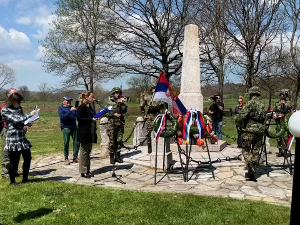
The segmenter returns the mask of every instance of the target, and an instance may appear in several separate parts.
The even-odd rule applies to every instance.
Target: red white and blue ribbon
[[[186,114],[185,118],[183,122],[183,132],[182,137],[183,135],[183,140],[185,143],[189,143],[190,131],[190,130],[192,123],[192,117],[193,111],[191,110],[189,110]]]
[[[166,121],[166,115],[167,111],[166,109],[166,113],[156,117],[155,121],[156,120],[161,116],[161,121],[159,127],[157,131],[156,135],[155,139],[156,137],[156,142],[158,142],[158,140],[162,132],[165,127]]]
[[[196,120],[199,133],[199,139],[204,139],[205,137],[205,126],[202,114],[195,109],[191,109],[187,111],[185,118],[183,122],[183,140],[185,143],[189,143],[190,131],[193,121],[193,113],[196,113]]]
[[[289,151],[290,151],[294,138],[293,134],[292,136],[291,134],[290,136],[287,143],[286,149]]]
[[[199,139],[204,139],[205,137],[205,126],[202,113],[198,111],[195,110],[195,111],[197,114],[197,123],[199,134]]]

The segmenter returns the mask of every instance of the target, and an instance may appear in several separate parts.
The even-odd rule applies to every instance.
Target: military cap
[[[248,91],[248,94],[251,95],[252,94],[261,95],[261,92],[259,87],[255,86],[251,87]]]
[[[114,87],[111,91],[111,95],[112,95],[116,92],[121,92],[122,94],[122,92],[121,88],[117,87]]]
[[[284,95],[290,96],[289,95],[289,89],[283,89],[279,91],[281,92],[280,93],[279,96]]]

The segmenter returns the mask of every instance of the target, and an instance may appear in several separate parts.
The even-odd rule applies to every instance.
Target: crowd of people
[[[63,97],[62,104],[58,109],[61,129],[63,136],[63,152],[66,166],[72,163],[79,163],[79,171],[81,177],[88,178],[93,176],[90,169],[91,165],[90,159],[93,143],[97,143],[97,129],[94,104],[95,99],[92,91],[86,91],[80,94],[78,105],[72,106],[72,98],[68,97]],[[10,179],[10,185],[19,185],[14,178],[18,175],[18,167],[21,154],[24,160],[23,167],[23,176],[22,183],[29,182],[28,176],[31,162],[31,143],[26,139],[27,126],[32,126],[32,124],[24,122],[36,114],[38,110],[31,111],[30,114],[24,114],[21,105],[23,98],[13,87],[7,91],[7,100],[1,104],[1,136],[2,140],[1,159],[1,173],[2,179]],[[124,146],[122,141],[124,132],[124,126],[125,122],[124,115],[127,111],[127,107],[122,96],[122,90],[119,88],[113,88],[108,105],[113,107],[107,114],[109,126],[108,132],[109,140],[110,162],[115,165],[115,162],[122,163],[120,152],[120,148]],[[73,141],[73,159],[69,161],[69,145],[71,137]],[[80,157],[77,156],[80,151]]]
[[[90,169],[91,165],[90,157],[92,149],[93,143],[97,143],[97,128],[95,114],[94,94],[90,91],[86,91],[80,94],[78,104],[72,105],[72,98],[65,96],[62,100],[62,104],[58,109],[61,130],[63,135],[63,153],[66,166],[72,163],[79,163],[79,171],[81,177],[88,178],[93,176]],[[2,178],[7,179],[9,178],[12,185],[17,185],[15,178],[18,174],[18,168],[20,156],[24,158],[23,169],[23,183],[29,182],[28,175],[30,167],[31,157],[31,144],[26,137],[27,127],[33,125],[29,123],[25,125],[25,121],[39,112],[35,109],[28,114],[24,114],[21,105],[23,98],[13,87],[7,91],[7,100],[1,104],[2,129],[1,134],[2,141],[1,160],[1,172]],[[237,141],[238,148],[242,148],[243,155],[248,167],[248,172],[246,175],[250,180],[254,180],[255,172],[259,164],[259,154],[262,144],[267,107],[263,104],[259,98],[261,94],[259,87],[253,87],[249,89],[249,102],[244,106],[243,96],[239,96],[237,104],[234,111],[236,115],[236,125],[238,134]],[[108,104],[112,109],[105,115],[108,119],[108,127],[107,132],[109,139],[109,155],[111,164],[124,162],[121,157],[120,150],[123,146],[123,138],[125,121],[124,116],[128,108],[122,96],[122,90],[116,86],[111,92]],[[152,153],[152,142],[153,121],[156,115],[161,113],[165,106],[163,102],[152,102],[152,96],[156,86],[152,86],[149,90],[141,93],[140,100],[140,108],[146,122],[147,128],[147,133],[146,138],[148,145],[148,153]],[[211,116],[213,129],[219,140],[222,140],[222,130],[224,105],[219,94],[212,96],[213,102],[209,108],[209,115]],[[278,125],[283,116],[291,111],[289,97],[287,89],[280,92],[280,101],[275,105],[274,110],[278,115],[276,122]],[[285,154],[287,140],[289,136],[288,132],[277,140],[279,152],[277,155],[279,157]],[[69,160],[69,145],[71,137],[73,141],[73,149],[72,160]]]

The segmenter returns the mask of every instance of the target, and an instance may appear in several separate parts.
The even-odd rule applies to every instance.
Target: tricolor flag
[[[177,96],[173,96],[171,92],[172,92],[171,86],[169,82],[167,80],[162,72],[161,71],[159,78],[158,77],[158,82],[156,86],[155,93],[154,93],[152,101],[162,101],[170,105],[172,105],[173,109],[173,113],[185,115],[187,111],[185,107]]]
[[[177,95],[175,96],[174,97],[172,102],[173,112],[174,114],[178,114],[185,115],[187,112],[187,110],[183,104],[180,100]]]
[[[294,138],[293,134],[292,136],[291,134],[290,136],[287,143],[286,149],[289,151],[290,151]]]
[[[156,139],[156,142],[158,142],[158,140],[162,132],[165,127],[166,121],[166,115],[168,111],[166,109],[165,114],[161,115],[161,119],[159,127],[157,131],[155,139]],[[154,122],[156,122],[156,120],[160,118],[160,116],[158,116],[156,117]]]
[[[154,93],[152,101],[162,101],[168,103],[166,104],[172,105],[172,101],[171,86],[170,84],[165,77],[163,73],[164,72],[161,72],[158,79],[158,82],[156,86],[155,93]]]

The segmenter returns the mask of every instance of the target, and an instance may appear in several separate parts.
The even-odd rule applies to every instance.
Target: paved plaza
[[[244,199],[258,201],[263,201],[269,203],[290,206],[292,190],[292,181],[293,177],[289,174],[287,169],[282,166],[284,158],[276,158],[274,149],[272,154],[268,154],[268,160],[271,166],[269,176],[267,175],[265,166],[261,166],[258,172],[257,182],[246,181],[244,177],[245,171],[244,164],[241,160],[233,159],[241,154],[241,150],[233,147],[227,147],[221,152],[215,152],[211,153],[214,169],[207,168],[203,168],[194,161],[189,168],[197,169],[195,173],[189,172],[191,178],[189,182],[184,182],[182,174],[175,171],[165,174],[159,172],[157,176],[158,184],[154,186],[154,170],[149,167],[150,163],[150,157],[147,153],[147,147],[140,147],[136,150],[133,149],[129,151],[124,149],[122,153],[124,157],[124,163],[116,166],[116,173],[125,184],[122,183],[112,177],[112,172],[113,168],[109,163],[109,159],[101,159],[99,150],[93,150],[91,165],[91,169],[94,177],[89,179],[80,177],[78,163],[72,163],[66,166],[63,161],[63,154],[45,155],[32,160],[31,175],[42,180],[49,180],[104,187],[141,191],[181,193],[200,195],[208,195],[229,197],[242,200]],[[208,162],[207,152],[197,153],[192,153],[192,157],[195,161]],[[174,167],[180,168],[179,159],[178,155],[173,152]],[[226,162],[226,158],[232,160]],[[212,172],[215,174],[214,180]]]

